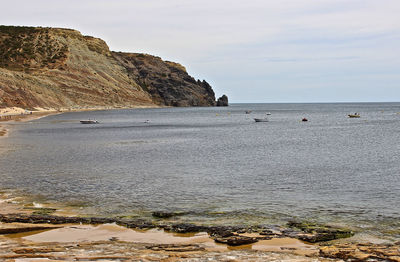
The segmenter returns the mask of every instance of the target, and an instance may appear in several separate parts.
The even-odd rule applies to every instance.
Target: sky
[[[184,65],[189,73],[197,79],[204,79],[211,84],[217,96],[226,94],[232,103],[315,102],[400,102],[400,0],[394,0],[200,0],[60,0],[16,0],[10,1],[2,0],[0,24],[73,28],[84,34],[102,38],[113,51],[140,52],[159,56],[165,60],[178,62]]]

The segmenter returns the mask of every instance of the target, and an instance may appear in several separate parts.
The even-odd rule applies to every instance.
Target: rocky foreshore
[[[171,214],[157,211],[153,213],[154,219],[133,219],[97,217],[63,216],[50,214],[57,209],[49,208],[18,208],[14,207],[15,213],[8,212],[1,212],[0,217],[0,243],[0,259],[9,259],[5,261],[15,261],[20,258],[42,258],[69,261],[73,258],[88,261],[104,260],[113,261],[132,261],[140,258],[144,261],[203,261],[207,258],[212,260],[237,261],[264,261],[280,259],[284,261],[322,261],[326,258],[332,260],[361,261],[400,261],[400,243],[384,244],[358,243],[336,243],[331,241],[340,238],[348,238],[354,234],[351,230],[313,223],[293,221],[284,226],[271,225],[235,226],[222,225],[216,226],[169,222],[168,217],[185,214]],[[143,232],[154,230],[176,234],[197,234],[202,233],[216,245],[226,246],[225,251],[211,249],[200,242],[159,244],[155,243],[133,243],[119,240],[118,237],[111,237],[106,241],[98,241],[63,243],[53,242],[43,243],[30,241],[28,247],[26,242],[4,237],[22,234],[34,234],[48,230],[75,228],[84,225],[106,225],[109,224]],[[299,243],[304,243],[306,247],[299,248],[295,245],[283,245],[290,239]],[[272,241],[275,249],[253,249],[258,245],[273,245],[267,241]],[[231,248],[240,249],[232,252]],[[272,253],[278,250],[280,254]]]
[[[55,225],[70,224],[91,224],[93,225],[114,223],[127,228],[140,229],[146,229],[159,228],[168,232],[181,233],[192,233],[207,232],[216,242],[234,246],[254,243],[260,240],[266,240],[274,238],[294,238],[311,243],[315,243],[349,237],[354,234],[351,230],[314,224],[309,224],[304,227],[305,223],[290,222],[287,228],[283,227],[266,225],[242,226],[228,226],[224,225],[216,226],[199,225],[186,223],[167,224],[163,222],[158,222],[141,219],[131,220],[114,218],[92,217],[75,217],[33,214],[22,214],[17,213],[13,214],[0,214],[0,222],[5,223],[47,224]],[[244,235],[249,233],[257,235],[251,237]],[[8,233],[3,230],[3,234]]]

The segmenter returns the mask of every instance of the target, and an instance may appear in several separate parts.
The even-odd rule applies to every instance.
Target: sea
[[[283,224],[290,220],[311,221],[346,226],[356,231],[382,237],[400,239],[400,103],[342,103],[272,104],[232,104],[228,107],[203,107],[136,109],[77,112],[67,112],[24,123],[13,123],[11,134],[0,142],[8,151],[0,157],[0,188],[18,190],[44,203],[61,203],[75,207],[85,215],[132,217],[150,219],[153,211],[184,212],[174,220],[204,224],[234,224],[238,225]],[[100,124],[84,125],[79,120],[96,119]],[[255,123],[254,118],[264,118],[269,113],[268,122]],[[361,118],[349,118],[347,114],[360,113]],[[305,116],[309,121],[301,121]]]

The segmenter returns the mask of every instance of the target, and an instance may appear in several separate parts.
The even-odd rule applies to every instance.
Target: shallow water
[[[83,212],[110,215],[150,216],[152,210],[186,211],[190,213],[178,219],[206,223],[278,223],[293,218],[311,219],[319,221],[349,225],[362,230],[371,230],[383,234],[399,235],[400,199],[400,103],[359,104],[236,104],[226,108],[176,108],[123,110],[69,113],[47,117],[28,123],[15,124],[9,137],[0,142],[10,150],[0,158],[0,187],[24,189],[28,194],[41,195],[44,200],[84,205]],[[270,121],[265,123],[255,123],[253,117],[263,117],[266,112],[271,112]],[[79,119],[98,119],[102,124],[94,125],[81,125]],[[346,114],[356,112],[362,114],[360,119],[349,119]],[[307,117],[310,122],[301,122],[301,117]],[[245,110],[252,110],[252,114],[245,114]]]

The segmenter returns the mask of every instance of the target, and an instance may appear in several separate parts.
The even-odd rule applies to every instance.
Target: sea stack
[[[228,106],[228,98],[225,94],[223,95],[219,98],[218,97],[217,104],[215,105],[220,106]]]

